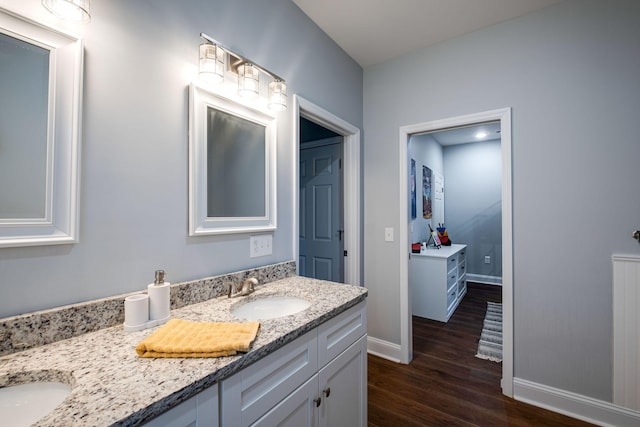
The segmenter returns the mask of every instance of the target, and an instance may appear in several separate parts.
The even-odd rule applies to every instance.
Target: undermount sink
[[[234,316],[248,320],[264,320],[276,318],[294,314],[302,311],[308,308],[312,304],[308,301],[301,298],[290,296],[271,295],[267,296],[263,296],[247,302],[242,302],[237,304],[231,308],[231,312]]]
[[[0,388],[0,418],[2,425],[18,426],[29,426],[45,416],[55,409],[71,392],[71,386],[60,382],[34,382]]]

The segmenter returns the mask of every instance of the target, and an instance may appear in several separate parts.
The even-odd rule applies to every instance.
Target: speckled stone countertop
[[[311,302],[310,308],[293,315],[261,321],[261,328],[248,353],[229,357],[202,359],[154,359],[138,358],[134,346],[159,327],[126,334],[122,325],[112,327],[5,356],[0,358],[0,387],[40,380],[55,380],[68,383],[72,388],[72,392],[61,405],[35,425],[40,426],[136,426],[148,421],[277,349],[366,298],[366,288],[294,276],[275,281],[256,287],[256,292],[246,297],[229,298],[225,296],[173,310],[171,317],[195,321],[240,321],[229,312],[233,305],[271,294],[301,297]]]

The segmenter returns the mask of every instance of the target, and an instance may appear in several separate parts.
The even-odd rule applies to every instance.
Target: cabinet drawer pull
[[[324,395],[328,398],[329,397],[331,392],[330,387],[327,387],[327,388],[323,390]]]
[[[316,407],[319,407],[321,404],[321,399],[322,401],[321,397],[319,397],[313,400],[314,404],[315,402]]]

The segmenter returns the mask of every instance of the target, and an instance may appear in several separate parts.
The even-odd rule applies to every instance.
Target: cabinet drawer
[[[315,374],[318,369],[318,354],[316,329],[288,344],[221,382],[221,415],[222,425],[229,426],[248,426],[262,416]]]
[[[366,301],[364,301],[322,324],[318,328],[318,361],[319,367],[323,367],[327,363],[338,355],[365,334],[367,330],[366,315]]]
[[[457,255],[459,264],[466,259],[466,248],[460,250]]]
[[[454,269],[454,270],[449,272],[447,278],[447,286],[446,288],[448,293],[453,287],[455,290],[455,285],[458,277],[457,270],[458,269]]]
[[[463,295],[466,291],[466,286],[467,282],[465,278],[459,280],[457,286],[457,295],[459,296]]]
[[[448,258],[447,259],[447,271],[449,272],[456,267],[458,262],[457,259],[457,255],[453,255]]]
[[[458,268],[457,266],[458,274],[458,280],[460,280],[464,278],[466,271],[466,262],[467,261],[463,260],[462,261],[458,263]]]
[[[453,285],[453,288],[448,291],[447,296],[447,311],[449,311],[454,303],[455,303],[457,295],[457,287]]]

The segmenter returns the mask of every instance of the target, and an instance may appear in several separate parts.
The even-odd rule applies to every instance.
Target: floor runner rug
[[[476,357],[497,362],[502,362],[502,304],[499,303],[487,302],[487,309],[479,342]]]

